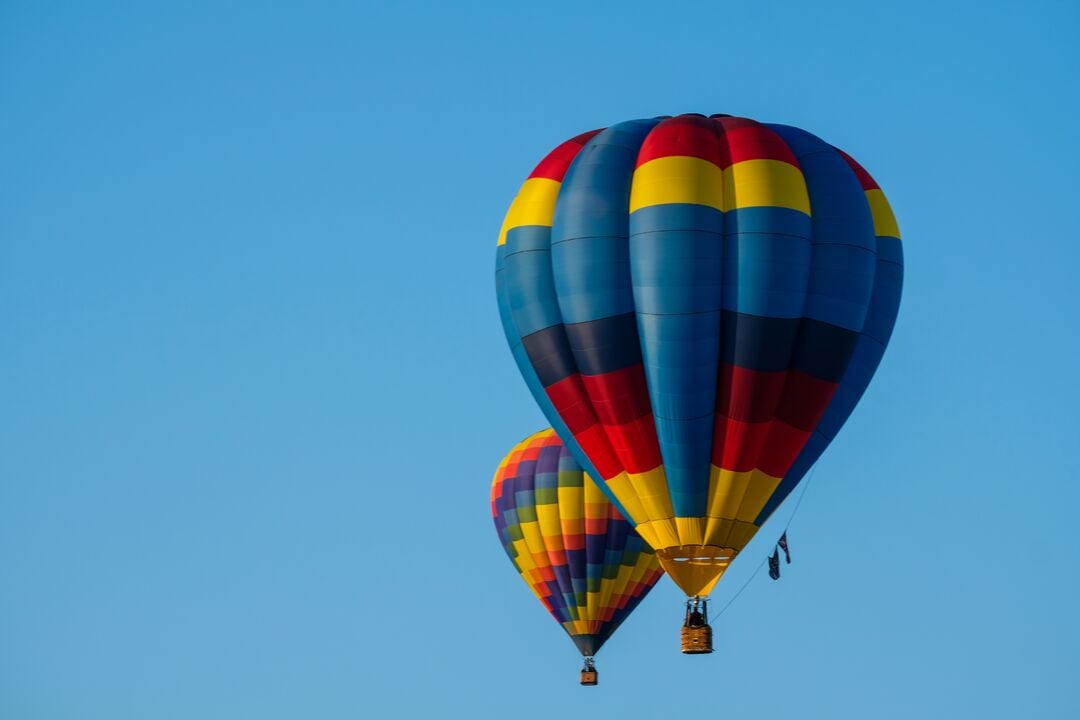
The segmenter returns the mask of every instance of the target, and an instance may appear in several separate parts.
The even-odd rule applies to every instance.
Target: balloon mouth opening
[[[688,597],[707,596],[738,553],[737,549],[705,545],[688,545],[665,548],[655,551],[663,568]]]

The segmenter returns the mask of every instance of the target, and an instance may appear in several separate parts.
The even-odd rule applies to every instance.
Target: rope
[[[718,618],[728,609],[757,576],[768,561],[768,556],[762,561],[734,595],[728,601],[713,617]],[[816,471],[816,462],[810,472],[790,516],[781,534],[786,533],[794,519],[800,507]]]

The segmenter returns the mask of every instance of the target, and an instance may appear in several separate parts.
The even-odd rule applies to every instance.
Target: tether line
[[[759,564],[750,576],[730,599],[714,616],[718,618],[730,607],[755,578],[768,561],[768,556],[759,563]],[[782,531],[781,536],[787,531],[794,519],[813,479],[816,469],[816,462],[809,474],[790,516]]]

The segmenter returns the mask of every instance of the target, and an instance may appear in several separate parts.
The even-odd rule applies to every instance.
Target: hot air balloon
[[[497,242],[496,287],[503,327],[518,366],[535,399],[573,455],[658,554],[663,567],[688,597],[683,652],[711,652],[706,598],[729,565],[817,459],[852,412],[878,366],[896,320],[902,285],[902,251],[896,221],[880,187],[854,159],[805,130],[723,115],[684,115],[629,121],[578,136],[558,146],[537,165],[510,206]]]
[[[597,685],[594,655],[664,574],[654,553],[587,476],[550,428],[523,439],[501,462],[493,479],[491,502],[493,518],[501,543],[519,573],[550,613],[563,626],[584,658],[581,685]]]

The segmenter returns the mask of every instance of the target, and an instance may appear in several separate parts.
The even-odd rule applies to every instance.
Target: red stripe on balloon
[[[752,120],[733,117],[705,118],[692,115],[685,115],[664,120],[652,130],[643,143],[638,155],[637,166],[658,158],[673,156],[685,156],[696,157],[712,162],[722,169],[746,160],[767,159],[777,160],[799,167],[797,159],[786,143],[772,130]]]
[[[766,422],[774,416],[776,408],[780,401],[788,371],[760,371],[743,368],[726,362],[721,367],[717,391],[716,411],[720,415],[743,422]]]
[[[793,368],[788,371],[787,378],[782,397],[775,414],[777,419],[802,430],[811,431],[816,427],[822,415],[834,396],[838,383],[830,382]]]
[[[503,473],[505,478],[517,477],[520,463],[516,458],[508,463],[503,471]]]
[[[841,149],[833,147],[844,159],[856,174],[864,190],[879,189],[879,186],[870,174],[856,161]]]
[[[613,425],[622,424],[651,413],[647,384],[643,367],[640,362],[630,367],[598,375],[583,375],[582,380],[598,419],[603,425]]]
[[[575,436],[598,423],[587,394],[580,374],[576,373],[564,378],[544,389],[560,417],[566,424],[570,432]]]
[[[772,421],[755,423],[749,423],[718,416],[715,421],[712,457],[712,463],[718,467],[735,472],[747,472],[757,467],[769,437]]]
[[[588,535],[604,535],[607,531],[607,522],[606,518],[586,518],[585,523],[585,533]]]
[[[522,449],[517,459],[518,463],[531,460],[537,460],[540,454],[541,446],[537,444],[531,444],[525,448]]]
[[[799,167],[797,159],[793,152],[777,133],[754,121],[743,118],[722,117],[712,119],[720,127],[721,141],[725,150],[727,162],[722,167],[747,160],[764,159],[778,160]]]
[[[561,182],[570,164],[586,143],[602,130],[595,130],[583,134],[561,144],[552,151],[537,165],[528,178],[546,178]]]
[[[639,365],[637,371],[641,376],[639,380],[633,380],[633,372],[620,375],[618,371],[600,376],[585,376],[575,373],[549,386],[545,390],[555,409],[604,480],[614,477],[624,470],[634,473],[643,472],[653,469],[662,463],[652,415],[648,410],[647,389],[644,384],[643,371]],[[617,396],[634,391],[644,400],[645,413],[624,422],[613,422],[635,407],[641,407],[642,401]],[[603,392],[610,389],[614,391],[616,398],[604,398]],[[595,404],[591,398],[590,386],[600,398]],[[603,422],[597,419],[598,412],[603,414]]]
[[[617,476],[623,469],[620,460],[613,452],[606,434],[601,425],[597,424],[574,435],[575,439],[578,443],[582,451],[590,460],[603,480],[608,480]]]
[[[583,384],[580,374],[575,373],[549,386],[545,390],[554,408],[586,455],[604,480],[614,477],[622,470],[621,462],[613,453],[602,427],[597,421]]]
[[[615,455],[619,458],[624,469],[632,473],[641,473],[654,469],[662,464],[662,458],[659,447],[653,416],[649,414],[620,425],[603,426]]]
[[[637,160],[637,167],[657,158],[673,156],[687,156],[700,158],[711,162],[722,168],[728,158],[717,134],[718,128],[714,122],[701,116],[683,115],[662,121],[647,135],[640,148]]]
[[[765,473],[774,477],[783,477],[788,471],[810,436],[811,432],[796,428],[782,421],[776,420],[771,425],[769,436],[762,453],[758,467]]]
[[[822,380],[796,369],[777,372],[754,371],[724,364],[721,374],[713,439],[712,462],[720,468],[737,472],[746,472],[757,468],[775,477],[782,477],[788,470],[835,394],[837,384]]]

